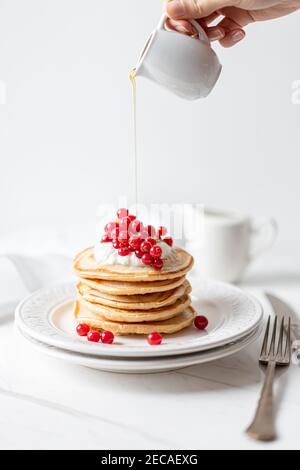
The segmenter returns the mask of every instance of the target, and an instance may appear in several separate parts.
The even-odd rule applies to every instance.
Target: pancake
[[[81,284],[88,286],[95,290],[101,294],[120,295],[130,296],[133,295],[141,295],[145,294],[167,292],[176,288],[181,285],[185,282],[185,275],[171,280],[160,281],[144,282],[124,282],[90,279],[81,279]]]
[[[187,294],[190,294],[192,289],[188,281],[185,281],[182,285],[170,291],[138,295],[127,296],[123,295],[112,295],[99,292],[86,285],[79,283],[77,287],[77,291],[83,300],[92,303],[125,310],[147,310],[160,308],[174,304],[177,300]]]
[[[116,336],[136,334],[141,335],[147,335],[155,331],[162,334],[174,334],[190,326],[192,323],[196,315],[195,311],[190,305],[184,312],[177,316],[168,320],[155,322],[137,323],[119,323],[108,320],[90,311],[81,303],[77,301],[75,304],[74,313],[75,317],[78,322],[87,324],[92,328],[98,330],[106,330],[110,331]]]
[[[92,312],[97,318],[99,316],[114,322],[135,323],[154,321],[163,321],[174,317],[180,314],[190,306],[191,302],[190,296],[186,295],[176,301],[173,305],[156,309],[148,310],[125,310],[104,306],[103,305],[90,303],[86,301],[78,294],[78,301],[80,305],[84,307],[86,311]]]
[[[74,260],[74,270],[77,275],[82,278],[119,281],[132,282],[143,281],[147,282],[154,281],[159,281],[173,279],[184,276],[186,274],[193,268],[193,257],[181,248],[175,248],[170,256],[164,260],[164,267],[159,271],[147,266],[137,266],[111,265],[99,266],[94,258],[94,248],[88,248],[76,256]]]

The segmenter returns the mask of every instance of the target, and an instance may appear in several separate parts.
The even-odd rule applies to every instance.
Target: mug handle
[[[192,20],[191,18],[190,22],[198,32],[200,41],[204,42],[208,45],[210,45],[210,42],[207,35],[204,30],[196,20]],[[157,29],[161,30],[165,30],[165,23],[168,17],[166,14],[163,14],[163,15],[160,21]]]
[[[251,223],[251,235],[254,242],[253,244],[254,246],[253,250],[249,254],[249,261],[253,261],[273,246],[278,236],[279,228],[277,222],[272,218],[265,218],[258,222],[258,220],[253,220]]]

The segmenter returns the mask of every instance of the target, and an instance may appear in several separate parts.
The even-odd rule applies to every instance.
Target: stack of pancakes
[[[80,280],[77,286],[77,299],[75,305],[74,314],[77,322],[87,324],[93,329],[110,331],[116,335],[124,335],[135,334],[146,335],[155,331],[164,334],[170,334],[175,333],[191,325],[195,316],[195,312],[191,304],[190,294],[192,289],[185,277],[193,265],[193,257],[180,248],[174,248],[171,255],[165,260],[163,269],[158,271],[150,267],[143,266],[103,265],[99,266],[95,261],[93,249],[89,248],[75,257],[74,264],[74,269]]]

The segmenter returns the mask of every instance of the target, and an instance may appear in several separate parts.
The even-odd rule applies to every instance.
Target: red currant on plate
[[[152,247],[150,251],[150,255],[154,258],[156,259],[161,258],[162,254],[162,248],[160,246],[156,245]]]
[[[101,340],[103,344],[112,344],[114,341],[114,334],[112,332],[108,331],[103,331],[101,335]]]
[[[88,341],[92,342],[97,343],[100,341],[101,337],[100,333],[97,331],[90,331],[87,336]]]
[[[204,316],[197,316],[194,321],[194,324],[197,329],[201,330],[205,330],[207,327],[209,323],[208,319]]]
[[[150,254],[148,253],[147,253],[142,256],[142,260],[143,264],[148,265],[146,266],[150,266],[152,263],[152,258]]]
[[[152,265],[155,269],[160,270],[163,268],[163,264],[164,264],[162,259],[158,258],[159,259],[154,259]]]
[[[147,241],[144,241],[140,246],[140,251],[142,251],[144,253],[149,253],[151,249],[152,245]]]
[[[152,332],[154,333],[149,334],[147,340],[148,338],[148,343],[152,346],[158,346],[162,344],[162,340],[163,340],[162,336],[158,333],[156,332]]]
[[[87,336],[90,330],[90,327],[86,324],[78,324],[77,328],[76,329],[78,335],[82,337],[83,337]]]
[[[128,209],[122,208],[117,211],[117,215],[118,219],[121,219],[128,216],[129,214],[129,213]]]
[[[126,247],[121,247],[118,251],[119,256],[124,257],[125,257],[131,254],[131,249],[130,249]]]
[[[172,247],[174,242],[173,243],[173,238],[171,237],[165,237],[163,241],[168,245],[171,247]]]
[[[160,226],[158,230],[158,234],[159,238],[160,238],[164,237],[167,233],[167,229],[165,227],[161,226]]]
[[[101,243],[108,243],[112,242],[112,238],[107,234],[103,236],[101,240]]]

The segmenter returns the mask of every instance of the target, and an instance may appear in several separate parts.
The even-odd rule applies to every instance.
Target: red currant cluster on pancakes
[[[154,269],[161,270],[164,264],[162,259],[163,251],[158,242],[162,241],[172,248],[174,240],[170,237],[166,237],[168,231],[164,226],[157,229],[150,225],[144,226],[142,222],[138,220],[135,215],[130,215],[128,209],[119,209],[117,212],[117,221],[108,223],[105,227],[105,233],[101,241],[103,243],[111,243],[114,249],[118,251],[119,256],[126,257],[133,253],[139,258],[144,265],[153,267]]]

